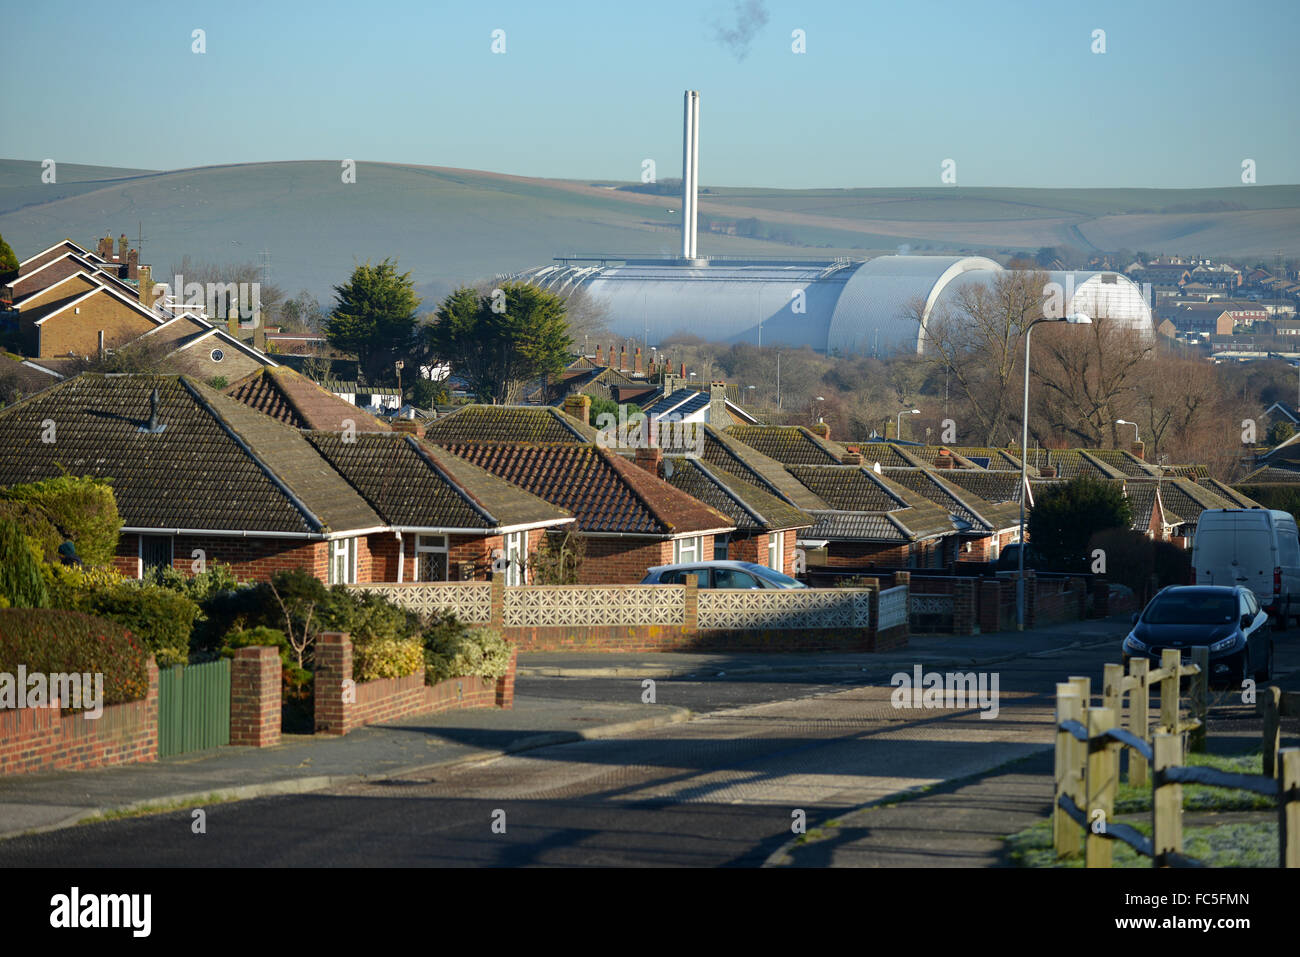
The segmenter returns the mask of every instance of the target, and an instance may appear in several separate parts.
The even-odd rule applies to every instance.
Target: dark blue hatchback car
[[[1251,589],[1233,586],[1172,586],[1159,591],[1140,615],[1134,615],[1132,630],[1123,643],[1124,663],[1134,657],[1145,657],[1158,664],[1163,649],[1179,649],[1185,660],[1193,646],[1209,646],[1209,676],[1211,684],[1238,686],[1244,679],[1252,677],[1258,682],[1270,680],[1273,666],[1273,642],[1267,613],[1262,610]]]

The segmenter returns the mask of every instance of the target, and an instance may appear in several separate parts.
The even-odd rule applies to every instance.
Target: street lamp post
[[[901,418],[903,414],[917,415],[922,413],[919,409],[902,410],[897,414],[896,437],[901,442]]]
[[[1135,429],[1135,443],[1140,442],[1140,437],[1138,431],[1138,427],[1137,423],[1121,419],[1117,419],[1115,424],[1126,425],[1132,425]]]
[[[1027,492],[1027,454],[1030,359],[1030,339],[1033,327],[1042,322],[1066,322],[1072,324],[1091,324],[1091,318],[1081,313],[1052,318],[1044,317],[1035,320],[1026,328],[1024,381],[1023,394],[1021,455],[1018,540],[1018,573],[1016,589],[1017,629],[1023,632],[1025,615],[1024,562],[1025,552],[1025,500]]]

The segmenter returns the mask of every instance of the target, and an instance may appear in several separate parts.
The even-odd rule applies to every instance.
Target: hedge
[[[0,518],[0,599],[4,607],[31,608],[45,607],[48,603],[48,593],[41,571],[41,563],[36,552],[36,546],[25,536],[17,523]]]
[[[79,557],[88,564],[99,565],[111,563],[116,551],[122,521],[109,481],[89,476],[81,477],[65,475],[32,483],[14,485],[0,493],[0,497],[13,501],[30,502],[41,507],[64,536],[75,543]]]
[[[160,667],[186,663],[189,658],[191,633],[199,611],[198,605],[185,595],[167,588],[123,578],[108,568],[72,568],[57,566],[45,566],[46,581],[50,591],[50,604],[56,607],[83,612],[112,620],[131,630],[147,650],[154,654]]]
[[[79,612],[51,609],[2,609],[0,613],[0,672],[17,675],[18,665],[24,665],[28,673],[100,673],[104,675],[103,704],[108,705],[143,699],[148,694],[147,650],[127,629],[114,622]]]

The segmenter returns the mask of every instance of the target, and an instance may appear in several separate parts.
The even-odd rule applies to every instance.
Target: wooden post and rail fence
[[[1084,854],[1086,867],[1111,867],[1114,840],[1122,841],[1157,867],[1204,867],[1205,863],[1182,854],[1182,784],[1245,790],[1276,798],[1279,812],[1279,867],[1300,867],[1300,748],[1280,749],[1280,717],[1300,714],[1300,695],[1284,694],[1274,687],[1266,688],[1257,709],[1264,715],[1264,775],[1232,773],[1204,767],[1184,766],[1185,750],[1205,751],[1208,678],[1208,647],[1196,647],[1191,652],[1192,664],[1183,664],[1176,648],[1163,651],[1159,669],[1151,670],[1146,659],[1131,659],[1127,676],[1121,664],[1105,665],[1101,707],[1091,707],[1090,679],[1077,676],[1057,685],[1055,789],[1053,844],[1057,858]],[[1120,776],[1120,752],[1129,748],[1129,784],[1152,786],[1152,835],[1149,839],[1132,826],[1112,821]],[[1180,681],[1190,676],[1189,703],[1193,718],[1183,721],[1180,710]],[[1151,686],[1159,686],[1160,718],[1152,728],[1149,711]],[[1128,695],[1127,728],[1124,721],[1124,695]]]

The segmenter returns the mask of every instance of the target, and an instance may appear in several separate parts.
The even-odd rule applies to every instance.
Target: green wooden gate
[[[159,672],[159,715],[158,726],[159,758],[228,744],[230,735],[230,715],[231,661],[225,658],[213,662],[189,666],[179,665]]]

